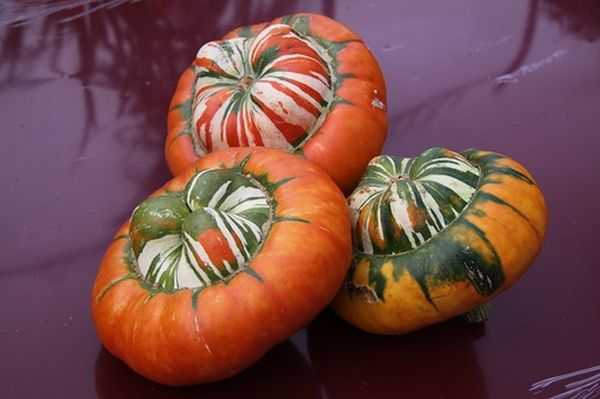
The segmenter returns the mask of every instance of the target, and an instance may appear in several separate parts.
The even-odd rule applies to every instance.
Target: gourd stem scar
[[[247,91],[252,85],[254,81],[254,77],[253,77],[249,75],[244,76],[238,80],[237,86],[240,90]]]

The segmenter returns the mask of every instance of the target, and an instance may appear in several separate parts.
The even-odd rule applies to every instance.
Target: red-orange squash
[[[533,262],[541,248],[546,230],[547,212],[544,196],[528,171],[516,161],[497,153],[474,150],[458,153],[442,148],[433,148],[414,158],[379,156],[370,163],[361,182],[349,198],[353,229],[354,259],[345,283],[333,303],[333,308],[347,321],[370,332],[389,334],[405,333],[471,311],[470,316],[476,316],[483,305],[516,282]]]
[[[351,260],[350,218],[344,196],[328,175],[311,162],[279,150],[263,148],[232,148],[208,154],[183,173],[173,179],[135,209],[131,218],[119,229],[102,262],[93,288],[92,299],[93,318],[101,341],[110,352],[146,378],[169,385],[184,385],[219,380],[239,372],[259,359],[266,351],[304,326],[331,301],[342,282]]]
[[[279,18],[274,21],[237,29],[226,35],[222,40],[210,42],[201,47],[192,65],[182,74],[170,105],[165,153],[171,171],[175,176],[200,157],[216,149],[235,146],[266,146],[296,153],[316,163],[328,173],[344,192],[349,193],[356,186],[369,160],[381,151],[387,131],[386,91],[382,73],[376,61],[360,37],[341,24],[324,16],[312,14],[297,14]]]

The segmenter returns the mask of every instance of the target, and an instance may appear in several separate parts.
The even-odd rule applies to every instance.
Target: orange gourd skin
[[[169,291],[154,287],[146,282],[136,267],[129,227],[131,219],[118,230],[100,266],[92,293],[93,318],[101,341],[110,352],[146,378],[168,385],[186,385],[219,380],[232,376],[255,362],[268,350],[304,326],[331,301],[342,282],[351,258],[351,244],[349,214],[343,194],[321,169],[299,157],[277,150],[262,148],[231,148],[208,154],[156,192],[151,197],[182,191],[190,179],[199,171],[209,168],[241,168],[244,175],[261,176],[274,187],[271,202],[273,219],[260,247],[249,262],[247,271],[234,274],[226,281],[210,285],[200,290],[185,288]]]
[[[543,194],[531,175],[521,164],[505,156],[492,152],[469,150],[461,154],[482,172],[473,197],[458,217],[436,236],[411,251],[397,254],[366,254],[355,250],[354,260],[346,281],[331,305],[343,319],[364,330],[380,334],[403,334],[458,316],[486,303],[511,286],[526,272],[541,250],[547,226],[547,209]],[[481,278],[496,277],[485,292],[477,288],[473,279],[477,277],[474,271],[470,277],[465,271],[469,268],[476,270]],[[370,190],[366,185],[361,190]],[[448,151],[435,149],[429,151]]]
[[[224,36],[223,40],[253,36],[269,25],[283,23],[304,34],[330,46],[330,55],[335,57],[334,73],[339,81],[334,90],[334,99],[328,108],[325,120],[311,137],[294,152],[312,161],[328,173],[345,194],[349,194],[359,181],[369,160],[380,153],[387,133],[386,90],[383,75],[377,62],[360,37],[343,25],[327,17],[314,14],[297,14],[279,18],[274,21],[237,29]],[[196,131],[191,120],[193,95],[196,73],[191,66],[181,76],[169,109],[165,154],[171,172],[176,175],[204,154],[197,147]]]

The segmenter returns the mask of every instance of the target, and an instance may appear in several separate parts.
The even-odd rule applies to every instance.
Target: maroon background
[[[2,187],[0,235],[0,398],[44,398],[282,397],[301,398],[472,397],[483,398],[530,397],[529,386],[538,380],[600,363],[600,278],[598,252],[600,189],[598,150],[600,127],[600,3],[596,0],[524,0],[254,1],[142,1],[91,12],[98,3],[50,14],[60,3],[12,1],[0,4],[0,183]],[[162,154],[167,106],[180,72],[188,65],[199,46],[239,26],[298,11],[320,12],[334,17],[362,35],[380,62],[388,84],[390,129],[384,153],[414,155],[431,146],[445,146],[457,150],[473,147],[504,152],[528,166],[545,192],[551,216],[545,248],[531,269],[516,286],[494,301],[495,313],[486,326],[469,326],[455,320],[401,337],[379,337],[356,331],[328,311],[257,364],[229,381],[181,390],[162,387],[140,378],[101,348],[90,317],[90,292],[97,267],[114,231],[138,203],[170,177]],[[563,390],[557,383],[535,397],[547,397]],[[500,84],[494,79],[511,72],[516,82]]]

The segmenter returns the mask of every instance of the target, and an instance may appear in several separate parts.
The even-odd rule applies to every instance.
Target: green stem
[[[467,312],[462,315],[463,319],[469,324],[479,323],[486,321],[489,317],[492,311],[492,307],[490,303],[485,303]]]

